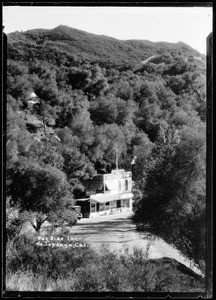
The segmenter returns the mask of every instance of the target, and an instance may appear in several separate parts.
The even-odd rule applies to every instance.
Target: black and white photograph
[[[169,297],[211,298],[213,294],[212,285],[212,221],[211,134],[212,114],[213,10],[211,2],[184,5],[149,5],[144,3],[127,5],[80,5],[53,3],[22,4],[5,2],[2,6],[3,92],[2,102],[5,121],[3,131],[5,150],[4,160],[3,227],[3,292],[2,297],[29,297],[33,295],[49,297],[122,297]]]

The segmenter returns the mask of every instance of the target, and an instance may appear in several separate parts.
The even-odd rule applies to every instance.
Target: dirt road
[[[136,231],[135,226],[131,223],[130,218],[130,212],[107,216],[103,216],[91,218],[84,218],[78,221],[77,225],[72,227],[70,230],[70,234],[81,239],[83,242],[87,242],[93,248],[97,251],[100,251],[101,247],[103,244],[107,245],[111,251],[120,251],[127,247],[130,253],[134,247],[141,248],[145,250],[149,247],[148,257],[153,258],[170,257],[174,258],[180,262],[191,268],[196,272],[200,273],[186,258],[181,255],[179,251],[175,249],[170,245],[166,243],[161,239],[150,235],[146,233],[140,233]]]

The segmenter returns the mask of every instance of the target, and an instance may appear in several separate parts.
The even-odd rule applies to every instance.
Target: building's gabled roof
[[[79,199],[75,199],[76,203],[77,201],[82,202],[90,202],[90,198],[81,198]]]
[[[38,96],[33,92],[30,92],[32,93],[28,96],[31,98],[34,98]]]
[[[102,190],[103,186],[103,181],[95,180],[86,180],[88,181],[83,181],[83,184],[87,192],[88,191],[93,191],[100,190],[98,191]]]

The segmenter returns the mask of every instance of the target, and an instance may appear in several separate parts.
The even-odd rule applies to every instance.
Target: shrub
[[[7,275],[6,282],[8,290],[56,291],[95,292],[159,292],[200,292],[204,291],[204,281],[191,276],[188,272],[183,271],[174,260],[168,258],[156,259],[148,259],[147,252],[136,248],[130,254],[127,249],[123,252],[111,252],[108,248],[104,247],[99,254],[88,248],[54,248],[46,246],[41,247],[36,245],[37,239],[36,235],[30,238],[22,235],[18,238],[8,243],[7,256]]]
[[[65,226],[63,225],[71,226],[75,225],[77,222],[77,217],[76,212],[70,209],[65,209],[63,214],[62,215],[62,211],[57,211],[54,215],[54,212],[52,216],[51,216],[50,220],[54,225]]]
[[[94,261],[93,262],[88,264],[85,268],[83,267],[77,269],[74,275],[76,276],[75,285],[75,291],[92,292],[101,292],[106,291],[106,285],[107,285],[105,280],[103,271],[102,270],[102,266],[100,262],[99,266],[97,263],[96,265]]]
[[[17,272],[19,270],[25,271],[30,268],[34,274],[42,274],[47,277],[56,278],[61,275],[61,276],[65,276],[73,270],[81,266],[85,266],[86,262],[91,259],[95,256],[94,252],[88,248],[70,248],[45,246],[37,246],[37,236],[36,233],[33,237],[29,237],[22,235],[7,244],[7,269],[13,272]]]

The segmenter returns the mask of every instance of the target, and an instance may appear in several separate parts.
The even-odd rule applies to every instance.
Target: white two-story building
[[[81,211],[84,217],[90,217],[120,213],[126,211],[130,211],[132,208],[132,199],[133,195],[131,191],[132,189],[132,173],[129,171],[128,173],[121,169],[117,170],[112,170],[112,172],[108,174],[100,174],[96,175],[93,179],[89,180],[83,182],[85,189],[87,197],[83,199],[76,199],[76,205],[81,205]]]

